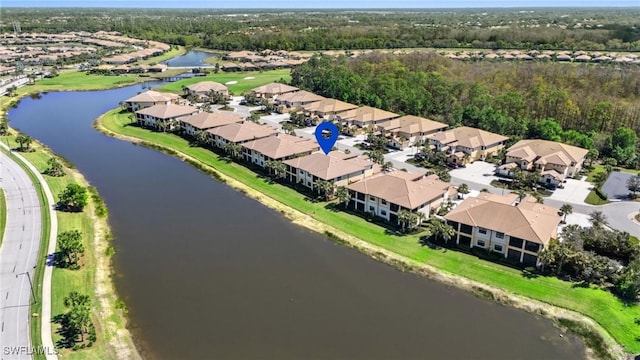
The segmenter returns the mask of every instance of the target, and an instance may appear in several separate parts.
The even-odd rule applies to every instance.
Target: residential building
[[[361,156],[334,151],[331,151],[328,155],[318,152],[305,156],[291,159],[284,161],[287,168],[287,177],[289,181],[300,184],[314,191],[317,180],[331,181],[337,186],[346,186],[351,182],[358,181],[381,171],[380,166],[368,160],[367,156]]]
[[[377,216],[394,223],[398,222],[398,213],[401,209],[413,212],[421,212],[428,218],[432,210],[439,208],[443,201],[451,196],[455,191],[450,183],[441,181],[435,176],[427,176],[423,174],[400,171],[379,174],[348,185],[347,187],[350,191],[351,199],[349,206],[357,210],[368,213],[373,213]]]
[[[229,95],[228,88],[224,85],[216,82],[210,81],[204,81],[192,84],[185,87],[186,95],[196,95],[201,102],[208,99],[210,92],[213,92],[221,94],[228,98]]]
[[[469,248],[479,247],[501,255],[516,262],[529,266],[537,266],[539,262],[539,254],[552,238],[558,238],[557,229],[561,221],[561,217],[557,208],[537,203],[533,197],[527,197],[522,201],[518,201],[518,196],[514,194],[503,196],[485,193],[481,193],[479,197],[472,197],[465,200],[445,216],[446,222],[455,229],[456,233],[452,239],[457,245]]]
[[[553,141],[543,140],[522,140],[511,146],[507,151],[505,161],[505,165],[514,164],[522,170],[534,171],[540,173],[541,181],[546,184],[556,186],[563,181],[567,177],[571,177],[577,174],[581,169],[587,154],[589,150]],[[506,176],[513,175],[502,171],[502,173],[499,168],[499,173]]]
[[[299,91],[291,92],[283,94],[277,97],[276,104],[290,108],[299,107],[318,101],[326,99],[324,97],[307,91],[301,90]]]
[[[148,91],[141,93],[130,98],[125,101],[125,106],[127,110],[132,112],[146,108],[156,105],[166,105],[171,103],[175,104],[179,102],[180,97],[178,95],[171,93],[165,93],[149,90]]]
[[[279,133],[275,136],[271,136],[246,142],[242,144],[243,150],[243,156],[246,161],[257,165],[261,167],[265,167],[265,162],[271,160],[279,160],[281,161],[301,156],[309,155],[316,151],[319,151],[319,147],[316,141],[311,139],[298,137],[282,133]]]
[[[382,122],[377,125],[378,130],[382,132],[387,137],[389,146],[400,149],[405,149],[417,142],[425,140],[427,136],[445,130],[449,125],[425,118],[412,115],[408,115]]]
[[[297,91],[301,89],[285,84],[279,83],[271,83],[252,89],[251,91],[256,97],[263,98],[268,100],[272,100],[276,96]]]
[[[322,100],[310,103],[303,106],[304,113],[310,116],[314,115],[327,120],[333,120],[339,113],[354,109],[359,106],[348,103],[334,99],[327,98],[327,99]]]
[[[447,163],[462,164],[478,160],[484,160],[492,154],[496,154],[504,145],[508,139],[508,137],[471,127],[459,127],[426,136],[430,145],[434,146],[436,151],[445,151],[447,154]]]
[[[229,142],[239,144],[253,140],[275,135],[279,132],[276,128],[266,125],[261,125],[248,121],[240,123],[234,123],[223,126],[213,128],[206,130],[209,134],[210,142],[217,147],[222,148]]]
[[[337,114],[336,120],[347,125],[358,126],[356,127],[362,128],[375,125],[387,120],[399,117],[399,115],[391,112],[367,106],[363,106],[348,110]]]
[[[137,123],[148,127],[161,128],[168,131],[174,130],[180,127],[179,122],[182,118],[198,113],[200,110],[194,107],[167,103],[169,104],[156,105],[139,110],[135,112]]]
[[[203,131],[217,127],[228,125],[234,123],[242,123],[245,119],[241,116],[232,112],[201,112],[180,119],[180,126],[183,132],[188,135],[194,136],[197,131]]]

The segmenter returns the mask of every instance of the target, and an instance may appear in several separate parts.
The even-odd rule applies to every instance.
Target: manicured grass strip
[[[432,249],[419,245],[417,236],[404,236],[388,235],[382,227],[368,222],[360,217],[339,211],[332,211],[326,208],[327,204],[308,201],[305,196],[286,186],[270,183],[253,172],[241,165],[222,159],[210,151],[202,148],[190,146],[189,142],[175,135],[164,133],[159,133],[133,126],[127,126],[129,122],[127,114],[120,114],[117,108],[101,117],[101,125],[112,132],[140,139],[178,151],[192,157],[230,177],[239,181],[273,199],[310,216],[343,232],[421,263],[430,265],[445,272],[458,275],[523,296],[584,314],[597,322],[630,353],[640,353],[640,343],[637,338],[640,333],[640,325],[636,322],[640,317],[640,306],[630,306],[624,303],[607,291],[592,287],[585,288],[553,277],[525,277],[521,271],[483,260],[461,252]]]
[[[591,190],[585,199],[585,203],[593,205],[604,205],[610,203],[610,201],[608,200],[604,200],[598,196],[595,190]]]
[[[159,88],[160,91],[175,92],[182,92],[182,87],[203,81],[213,81],[225,84],[231,81],[236,81],[236,84],[230,84],[226,85],[233,94],[239,95],[251,89],[265,84],[282,80],[290,81],[290,70],[286,69],[274,70],[261,72],[257,71],[253,72],[243,72],[225,73],[211,74],[201,77],[196,77],[185,79],[165,85]]]
[[[81,231],[85,253],[82,259],[82,267],[78,270],[72,270],[55,267],[53,271],[52,286],[51,313],[54,317],[67,311],[64,305],[64,298],[72,291],[77,291],[91,296],[95,307],[98,300],[95,296],[95,251],[93,241],[94,232],[93,221],[89,214],[87,208],[83,213],[76,213],[57,212],[58,228],[59,233],[76,229]],[[107,343],[108,339],[101,335],[98,322],[94,320],[98,334],[98,340],[92,347],[77,351],[66,349],[57,349],[64,359],[111,359],[115,357]],[[33,280],[38,289],[36,293],[38,303],[31,312],[41,313],[41,286],[44,273],[44,262],[48,242],[49,224],[49,216],[47,211],[43,211],[43,238],[47,234],[41,243],[36,272]],[[47,162],[51,156],[45,152],[40,144],[31,144],[35,151],[21,154],[42,173],[47,167]],[[43,175],[57,201],[58,194],[70,183],[77,183],[69,173],[62,177],[54,177]],[[42,346],[40,331],[40,318],[32,318],[30,328],[33,347]],[[32,173],[28,172],[36,186],[41,203],[46,203],[41,187]],[[59,325],[52,323],[53,344],[62,338],[57,332]],[[13,149],[17,147],[14,135],[1,139],[4,143],[8,142]]]

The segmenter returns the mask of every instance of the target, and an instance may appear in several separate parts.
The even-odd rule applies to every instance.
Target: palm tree
[[[201,130],[197,130],[194,135],[195,140],[198,145],[201,146],[206,145],[206,144],[208,140],[208,133],[205,131]]]
[[[286,166],[282,161],[276,160],[268,160],[265,162],[265,166],[268,170],[270,174],[271,174],[276,178],[281,179],[285,177],[286,175]]]
[[[343,204],[346,209],[351,199],[351,197],[349,192],[347,188],[343,186],[341,186],[337,188],[336,192],[336,196],[338,200],[339,203]]]
[[[22,151],[26,151],[30,150],[30,144],[32,143],[33,139],[28,135],[23,134],[19,134],[15,139],[16,141],[19,145],[19,150]]]
[[[458,193],[462,194],[463,199],[464,197],[464,195],[468,194],[470,191],[468,186],[466,183],[462,183],[458,188]]]
[[[536,193],[535,195],[534,193],[535,200],[536,198],[536,203],[542,204],[544,203],[544,199],[541,194]]]
[[[593,163],[599,156],[600,155],[598,150],[594,148],[595,149],[590,149],[587,154],[586,157],[589,161],[589,168],[592,168],[593,164]]]
[[[223,149],[231,158],[235,159],[239,159],[241,156],[241,145],[232,142],[228,142],[224,145]]]
[[[527,192],[521,189],[516,192],[516,193],[518,196],[518,202],[522,202],[527,195]]]
[[[382,165],[384,164],[384,156],[382,152],[378,150],[374,150],[366,152],[363,154],[367,155],[372,162]]]
[[[436,218],[431,218],[429,225],[429,229],[432,236],[434,238],[437,240],[442,240],[446,243],[455,236],[455,229],[450,225]]]
[[[607,217],[600,211],[594,211],[589,214],[589,219],[592,225],[592,227],[596,228],[600,228],[605,225],[607,224]]]
[[[335,185],[333,182],[320,179],[318,179],[315,184],[315,187],[318,192],[325,197],[325,200],[328,200],[334,195],[335,191]]]
[[[287,134],[294,136],[296,136],[295,129],[294,125],[290,123],[284,123],[282,126],[282,130]]]
[[[566,223],[566,216],[569,214],[571,214],[573,210],[572,205],[568,204],[563,204],[560,209],[560,213],[562,214],[563,218],[563,223]]]
[[[387,161],[382,166],[382,170],[385,172],[389,171],[393,168],[393,164],[391,162]]]
[[[0,135],[5,136],[3,135],[8,135],[8,125],[6,120],[0,122]]]
[[[404,209],[398,211],[397,215],[398,217],[398,222],[400,223],[402,232],[411,231],[417,225],[418,219],[418,215],[412,212]]]

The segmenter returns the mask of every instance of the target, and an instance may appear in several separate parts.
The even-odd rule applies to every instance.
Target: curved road
[[[0,315],[1,325],[0,332],[1,356],[2,360],[15,359],[31,359],[31,345],[29,329],[30,311],[30,305],[34,300],[31,293],[30,280],[33,280],[41,237],[42,225],[41,207],[36,190],[27,173],[6,154],[0,152],[0,172],[6,200],[7,215],[6,228],[0,250]],[[34,284],[36,292],[39,284]]]

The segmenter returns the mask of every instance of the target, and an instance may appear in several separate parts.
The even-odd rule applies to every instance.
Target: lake
[[[166,65],[172,67],[184,67],[211,66],[211,64],[207,64],[204,59],[217,55],[214,53],[200,51],[196,51],[192,50],[183,55],[161,62]]]
[[[141,84],[113,90],[90,92],[58,92],[43,94],[40,99],[26,98],[9,112],[10,125],[32,136],[72,162],[99,191],[109,207],[115,247],[114,265],[116,289],[129,308],[130,326],[140,352],[148,359],[530,359],[583,359],[584,345],[574,336],[561,336],[550,320],[484,300],[462,291],[412,274],[404,273],[293,224],[276,212],[218,182],[180,161],[158,152],[105,136],[91,128],[94,118],[144,89]]]

